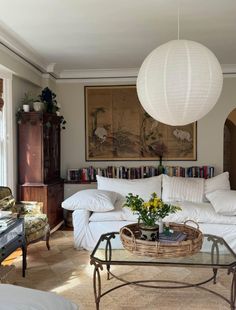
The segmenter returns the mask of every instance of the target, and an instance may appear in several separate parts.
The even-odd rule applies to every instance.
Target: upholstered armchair
[[[25,233],[26,243],[27,245],[41,240],[45,240],[48,251],[50,248],[49,244],[50,232],[50,227],[49,227],[47,215],[42,213],[42,209],[43,205],[41,202],[30,202],[26,201],[16,202],[13,196],[10,188],[0,186],[0,211],[10,211],[15,214],[19,217],[24,217]]]

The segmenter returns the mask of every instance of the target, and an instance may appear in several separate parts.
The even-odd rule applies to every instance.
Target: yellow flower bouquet
[[[164,203],[160,197],[158,197],[156,193],[152,194],[150,199],[146,202],[138,195],[134,195],[130,192],[126,197],[126,201],[124,205],[125,208],[125,206],[130,208],[133,212],[133,213],[138,215],[138,221],[142,223],[147,226],[155,226],[156,222],[160,219],[162,219],[169,215],[169,214],[174,213],[181,210],[181,208],[170,204]]]

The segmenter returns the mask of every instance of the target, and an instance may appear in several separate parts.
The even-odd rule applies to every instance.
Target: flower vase
[[[159,239],[159,225],[149,226],[142,224],[140,224],[139,229],[140,227],[141,235],[140,239],[150,241],[155,241]]]
[[[34,103],[33,101],[33,107],[34,111],[39,112],[44,110],[44,103],[39,101],[35,101]]]
[[[164,231],[163,219],[161,217],[158,222],[159,228],[159,234],[163,233]]]
[[[158,175],[162,175],[160,174],[164,173],[164,166],[162,164],[162,156],[160,156],[159,164],[157,169],[158,171]]]

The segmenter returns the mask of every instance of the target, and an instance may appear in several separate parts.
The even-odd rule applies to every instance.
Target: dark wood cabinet
[[[48,216],[50,226],[53,228],[62,221],[62,213],[61,203],[64,197],[63,190],[63,181],[60,177],[60,117],[54,114],[39,112],[23,112],[19,114],[18,127],[18,161],[19,199],[28,201],[31,200],[39,201],[43,202],[44,207],[44,211]]]

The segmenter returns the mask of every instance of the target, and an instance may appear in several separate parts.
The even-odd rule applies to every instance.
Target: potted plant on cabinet
[[[24,98],[22,100],[23,105],[23,109],[19,108],[16,115],[18,123],[22,122],[21,121],[21,113],[22,111],[29,112],[30,108],[26,109],[25,111],[24,106],[27,103],[33,104],[34,111],[38,112],[42,111],[43,112],[55,114],[59,114],[60,107],[58,107],[55,93],[47,87],[45,87],[42,91],[40,95],[38,95],[38,99],[33,99],[29,92],[25,94]],[[58,116],[60,117],[60,121],[61,129],[65,129],[65,127],[66,121],[63,116]]]
[[[45,112],[50,113],[57,113],[58,115],[60,108],[57,104],[56,95],[52,90],[47,87],[45,87],[39,96],[40,101],[44,103],[44,108]],[[65,129],[66,120],[65,120],[63,116],[60,116],[60,119],[61,129]]]
[[[57,105],[56,94],[51,90],[47,87],[45,87],[42,91],[40,95],[39,96],[40,101],[44,103],[45,108],[45,112],[50,113],[57,113],[55,112],[59,111],[59,107]]]
[[[21,101],[22,105],[22,108],[24,112],[29,112],[31,108],[31,106],[34,101],[34,99],[31,93],[30,92],[26,92],[25,94],[24,92],[24,95]]]

